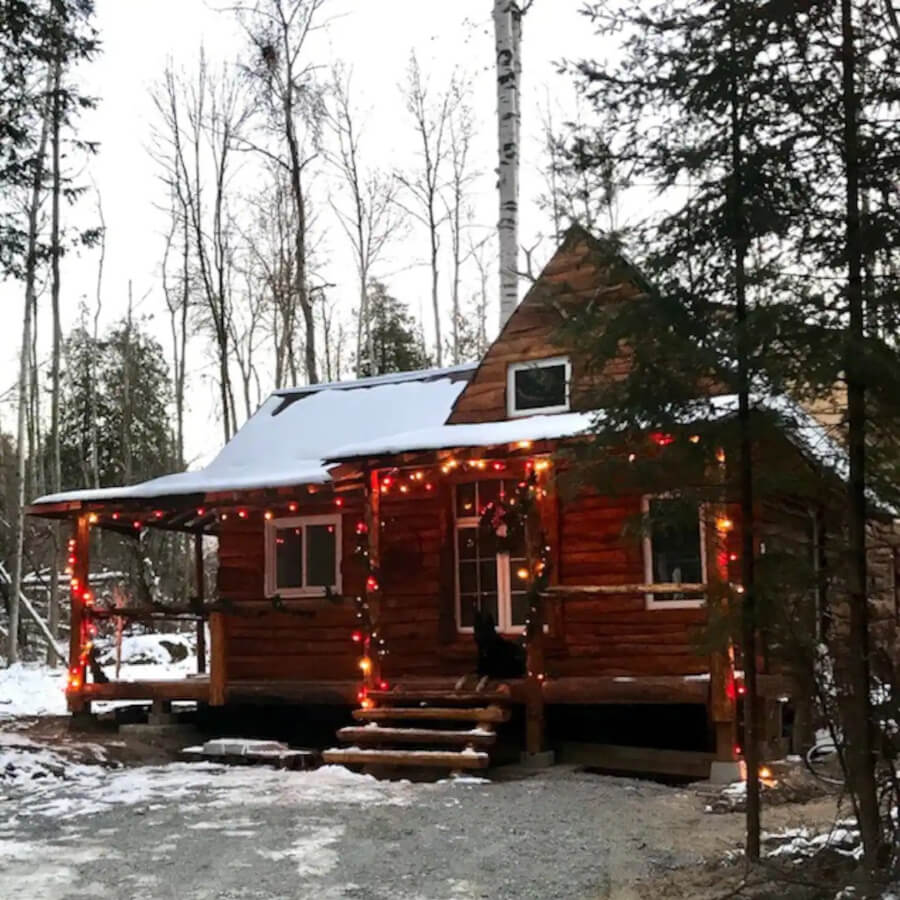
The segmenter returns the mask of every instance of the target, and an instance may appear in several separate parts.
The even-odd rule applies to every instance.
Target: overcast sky
[[[104,324],[116,320],[124,311],[130,279],[139,314],[153,317],[151,326],[163,341],[167,335],[159,276],[164,218],[157,207],[166,200],[156,165],[148,152],[154,118],[149,92],[169,58],[189,72],[195,64],[201,42],[211,57],[232,61],[244,51],[244,40],[232,14],[221,12],[228,0],[97,0],[96,22],[104,52],[85,71],[86,90],[99,98],[99,108],[85,116],[80,136],[99,142],[100,148],[81,180],[96,184],[102,198],[106,224],[106,258],[102,292]],[[475,152],[478,167],[485,173],[479,184],[475,218],[486,229],[497,221],[493,170],[496,164],[494,55],[490,0],[328,0],[324,8],[329,26],[313,36],[310,50],[324,66],[340,60],[353,69],[354,100],[366,113],[363,153],[385,168],[412,163],[413,135],[400,88],[412,48],[437,89],[445,85],[454,67],[472,80],[472,102],[478,124]],[[581,0],[535,0],[524,25],[522,243],[529,243],[550,228],[533,201],[541,188],[538,108],[549,96],[563,109],[572,109],[572,79],[558,74],[556,63],[565,57],[603,56],[587,19],[580,15]],[[208,460],[222,442],[216,420],[210,358],[201,341],[193,341],[190,361],[188,455],[195,461]],[[426,233],[414,230],[385,260],[380,273],[417,316],[425,309],[426,334],[432,333],[427,313],[428,278],[424,266]],[[82,296],[95,303],[98,253],[85,252],[65,260],[63,289],[64,329],[72,325]],[[354,301],[354,272],[338,227],[324,223],[323,248],[329,261],[327,276],[348,314]],[[18,354],[18,326],[0,330],[0,375],[4,392],[14,383]],[[22,293],[20,285],[3,285],[2,297],[11,327],[21,321]],[[90,194],[69,215],[70,220],[89,222],[97,196]],[[0,408],[0,426],[14,431],[14,407],[8,391]],[[325,201],[331,185],[313,185],[313,192]],[[546,242],[539,253],[542,263],[551,249]]]

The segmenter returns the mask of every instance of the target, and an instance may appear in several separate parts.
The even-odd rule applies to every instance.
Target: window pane
[[[276,589],[302,587],[302,550],[303,542],[302,529],[299,527],[281,528],[275,530],[276,582]]]
[[[541,366],[537,365],[514,372],[514,409],[519,410],[539,409],[546,407],[562,406],[566,404],[566,367],[564,363]]]
[[[307,586],[334,586],[336,582],[336,531],[334,523],[326,525],[308,525],[306,529],[307,545]]]
[[[650,503],[653,580],[657,583],[699,583],[703,581],[701,558],[699,517],[696,506],[678,503],[677,501],[654,500]]]
[[[457,518],[461,518],[470,517],[478,515],[478,511],[476,507],[476,482],[469,482],[456,485],[456,514]]]
[[[475,560],[478,556],[478,530],[475,528],[461,528],[457,530],[458,548],[459,560]]]

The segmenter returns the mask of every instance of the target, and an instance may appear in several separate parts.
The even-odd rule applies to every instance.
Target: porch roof
[[[99,503],[282,487],[301,484],[320,484],[330,480],[328,459],[344,444],[379,438],[394,433],[443,424],[474,370],[474,363],[443,369],[434,369],[280,390],[273,393],[204,469],[162,476],[131,486],[69,491],[40,497],[33,503],[33,512],[40,513],[40,506],[73,503]]]

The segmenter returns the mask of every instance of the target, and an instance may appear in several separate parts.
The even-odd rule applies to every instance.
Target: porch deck
[[[627,704],[653,703],[706,704],[709,700],[710,681],[702,676],[675,677],[671,676],[596,676],[549,678],[543,682],[542,689],[545,702],[551,704]],[[226,703],[267,704],[274,703],[356,705],[359,682],[327,680],[236,680],[225,683],[224,698]],[[198,676],[179,680],[116,681],[84,684],[83,695],[85,700],[170,700],[212,702],[209,676]],[[410,677],[395,682],[393,690],[400,699],[405,691],[453,692],[457,679],[416,678]],[[761,696],[773,697],[790,693],[789,683],[781,676],[759,675]],[[511,703],[525,703],[526,682],[523,678],[504,682]]]

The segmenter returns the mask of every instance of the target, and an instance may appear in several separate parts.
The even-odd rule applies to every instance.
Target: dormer
[[[572,226],[562,243],[486,352],[470,382],[458,397],[446,424],[467,424],[591,409],[591,388],[593,380],[572,346],[566,346],[563,325],[572,310],[588,302],[612,303],[633,298],[645,293],[640,277],[628,263],[605,242],[595,239],[579,226]],[[609,370],[603,374],[615,377],[616,371]]]

